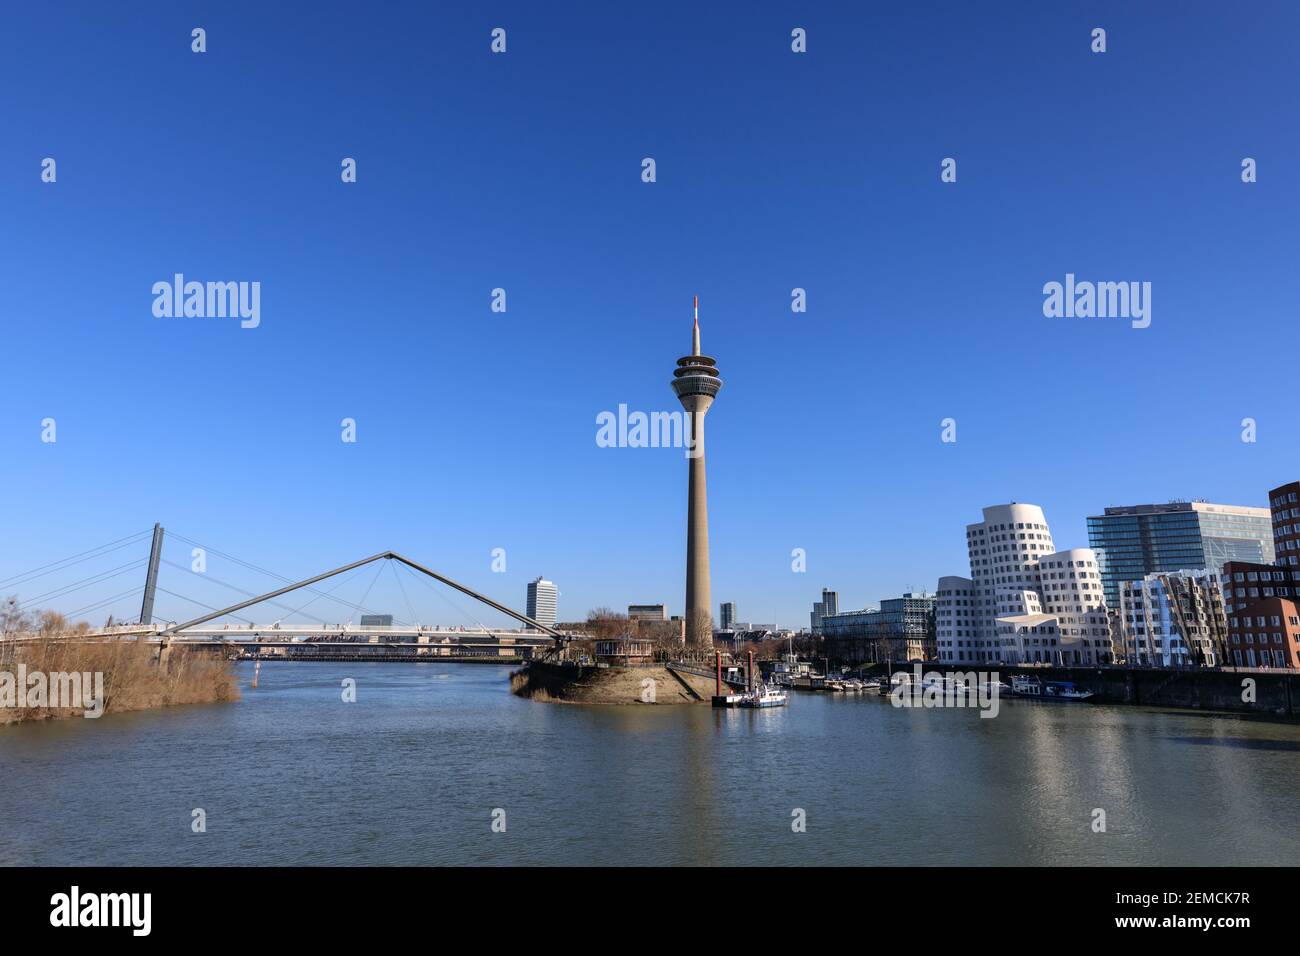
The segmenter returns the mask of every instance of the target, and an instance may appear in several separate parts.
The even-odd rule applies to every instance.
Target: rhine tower
[[[704,427],[704,417],[722,385],[714,359],[701,354],[698,314],[698,295],[694,300],[694,323],[692,353],[677,360],[672,387],[687,413],[689,434],[688,457],[689,462],[687,547],[685,608],[688,646],[695,649],[712,650],[712,633]]]

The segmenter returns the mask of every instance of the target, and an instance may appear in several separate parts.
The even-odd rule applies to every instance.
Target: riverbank
[[[671,669],[661,664],[621,667],[587,666],[533,662],[511,674],[511,691],[519,697],[545,702],[592,704],[687,704],[709,702],[714,691],[714,682],[697,675]]]
[[[157,664],[158,645],[135,641],[87,642],[58,637],[49,637],[6,647],[0,667],[0,725],[34,721],[147,710],[185,704],[228,702],[241,699],[232,665],[222,658],[198,649],[174,646],[167,653],[163,665]]]

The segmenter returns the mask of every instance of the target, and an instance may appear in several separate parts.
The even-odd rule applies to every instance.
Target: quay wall
[[[519,696],[541,701],[588,704],[646,704],[665,705],[709,702],[715,690],[714,681],[692,673],[673,671],[661,664],[614,667],[581,666],[533,661],[511,675],[511,690]]]
[[[1177,670],[1150,668],[1106,667],[1029,667],[991,664],[967,665],[928,662],[921,665],[923,672],[947,673],[977,671],[996,672],[1004,682],[1019,674],[1034,676],[1046,681],[1070,681],[1081,689],[1093,691],[1100,703],[1117,703],[1146,706],[1209,710],[1292,718],[1300,718],[1300,675],[1293,671]],[[914,664],[895,664],[891,671],[913,673]],[[1244,700],[1248,686],[1245,681],[1253,681],[1253,700]]]

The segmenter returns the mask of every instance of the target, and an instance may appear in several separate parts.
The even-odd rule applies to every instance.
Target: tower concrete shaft
[[[701,354],[698,315],[698,299],[696,299],[692,347],[692,354],[678,360],[672,385],[689,418],[687,547],[685,607],[688,645],[695,649],[711,649],[712,631],[704,419],[722,385],[714,359]]]
[[[687,623],[687,641],[693,647],[710,648],[712,644],[711,599],[706,468],[704,452],[704,412],[709,402],[703,402],[704,408],[690,414],[692,446],[689,461],[685,608]]]

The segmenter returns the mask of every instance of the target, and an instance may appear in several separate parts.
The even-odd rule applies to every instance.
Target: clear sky
[[[521,608],[526,582],[541,573],[558,583],[562,620],[596,605],[684,601],[686,466],[681,450],[597,447],[599,412],[675,410],[670,371],[690,346],[691,295],[700,295],[704,351],[716,357],[726,385],[707,420],[713,599],[736,601],[740,619],[800,626],[823,585],[857,608],[967,570],[964,530],[985,505],[1019,499],[1043,505],[1059,547],[1087,545],[1084,518],[1108,505],[1191,498],[1264,506],[1269,488],[1300,477],[1295,359],[1300,205],[1295,3],[335,4],[12,4],[0,35],[0,280],[4,354],[0,423],[4,497],[0,579],[155,523],[283,574],[308,574],[392,547]],[[260,327],[241,330],[237,319],[155,318],[151,287],[173,277],[261,282]],[[1065,278],[1152,283],[1152,324],[1043,316],[1043,284]],[[240,596],[166,565],[163,586],[211,604]],[[143,582],[134,572],[55,603],[67,611]],[[273,583],[213,557],[208,574],[253,591]],[[410,593],[422,621],[469,623],[428,594]],[[365,602],[407,618],[388,571]],[[86,574],[146,555],[145,545],[79,568]],[[183,619],[201,609],[164,594],[158,614]],[[136,597],[90,615],[139,613]],[[957,443],[940,442],[940,420],[957,419]],[[507,30],[507,53],[489,52],[492,28]],[[357,159],[358,182],[340,182],[342,158]],[[1242,158],[1258,161],[1258,183],[1241,182]],[[207,53],[191,53],[192,28],[207,29]],[[1092,28],[1107,29],[1107,52],[1090,52]],[[957,159],[957,182],[939,181],[943,158]],[[807,313],[790,311],[794,287],[807,289]],[[807,29],[807,53],[791,52],[793,28]],[[172,541],[167,557],[188,565],[189,545]],[[43,158],[57,160],[57,183],[41,182]],[[1244,417],[1257,419],[1258,441],[1240,440]],[[357,442],[341,441],[341,419],[356,419]],[[807,551],[807,573],[791,571],[793,548]],[[643,158],[655,159],[657,182],[641,182]],[[507,312],[490,310],[495,287],[506,289]],[[491,571],[492,549],[505,548],[506,572]],[[56,442],[41,441],[44,418],[56,420]]]

